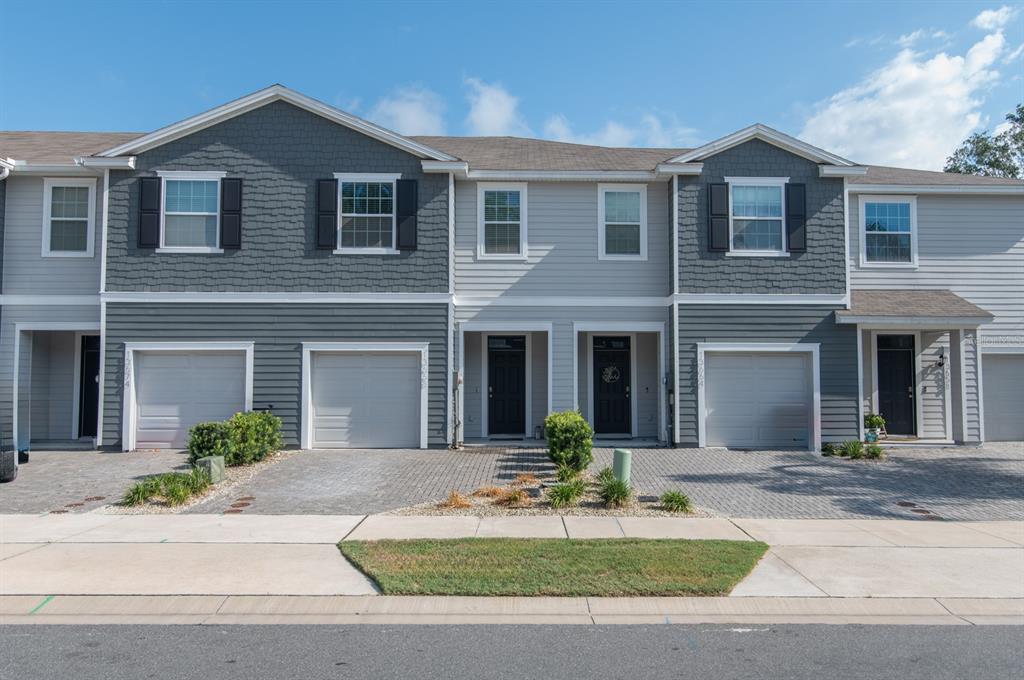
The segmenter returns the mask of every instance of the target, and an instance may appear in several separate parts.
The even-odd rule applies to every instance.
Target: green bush
[[[680,512],[689,513],[692,508],[691,501],[687,495],[679,491],[666,491],[660,498],[661,505],[667,510],[673,512]]]
[[[592,461],[592,444],[593,430],[578,411],[571,410],[549,414],[544,424],[548,442],[548,456],[559,467],[569,467],[577,471],[584,471]]]
[[[868,429],[881,429],[885,427],[885,420],[881,415],[874,413],[869,413],[864,415],[864,427]]]
[[[583,494],[585,487],[583,482],[578,477],[576,480],[551,487],[548,493],[549,502],[553,508],[559,508],[576,505]]]
[[[629,484],[623,481],[614,478],[602,483],[599,494],[606,507],[613,508],[618,508],[628,504],[633,495],[633,491]]]
[[[876,443],[868,443],[864,448],[864,457],[870,459],[881,459],[885,457],[884,451],[881,446]]]
[[[226,465],[230,454],[230,432],[226,422],[201,422],[190,428],[187,443],[187,448],[189,455],[189,462],[194,465],[198,459],[210,456],[224,456]]]
[[[560,482],[565,483],[579,478],[580,472],[569,466],[559,466],[556,471],[556,479]]]
[[[852,459],[860,459],[864,457],[864,443],[858,440],[849,440],[841,444],[838,450],[840,456],[848,457]]]
[[[597,479],[598,483],[602,484],[610,480],[615,479],[614,471],[610,466],[606,466],[599,471],[597,475]]]

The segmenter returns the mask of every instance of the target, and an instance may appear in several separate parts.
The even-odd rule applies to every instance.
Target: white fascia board
[[[858,316],[840,313],[836,315],[836,324],[856,324],[865,329],[891,329],[896,328],[946,330],[953,328],[976,328],[981,325],[992,321],[994,317],[883,317],[867,315]]]
[[[767,305],[811,305],[846,306],[849,298],[844,294],[718,294],[682,293],[674,296],[675,302],[686,305],[760,304]]]
[[[421,160],[421,166],[424,173],[452,173],[457,177],[461,179],[465,179],[469,171],[469,166],[467,162],[463,161],[449,161]]]
[[[83,175],[98,176],[100,170],[96,168],[87,167],[74,163],[42,163],[38,164],[25,161],[15,160],[13,166],[10,170],[11,173],[33,175],[53,175],[57,176],[72,175]]]
[[[847,166],[819,165],[819,177],[825,178],[834,177],[844,177],[863,176],[867,174],[867,167],[863,166]]]
[[[268,87],[205,112],[170,125],[136,139],[97,154],[102,157],[111,157],[140,153],[276,101],[284,101],[383,142],[422,157],[446,161],[458,160],[451,156],[292,90],[279,84]]]
[[[880,185],[850,183],[849,187],[850,193],[889,194],[934,194],[997,195],[1024,195],[1024,183],[1016,185]]]
[[[656,172],[659,174],[672,176],[675,175],[699,175],[702,173],[704,164],[700,162],[684,163],[678,163],[670,162],[668,163],[661,163],[656,166]]]
[[[816,162],[842,166],[856,166],[853,162],[814,146],[762,124],[758,123],[742,129],[670,160],[669,163],[683,163],[700,160],[756,138]]]
[[[551,171],[529,170],[469,170],[466,179],[488,181],[591,181],[614,182],[644,182],[667,178],[652,171]]]
[[[88,157],[76,157],[74,160],[76,164],[81,166],[99,169],[112,169],[131,170],[135,169],[136,160],[135,156],[125,156],[113,158],[107,158],[87,156]]]
[[[11,172],[13,168],[15,163],[13,159],[7,158],[0,158],[0,180],[5,179]]]
[[[100,306],[100,294],[90,295],[47,295],[25,294],[1,294],[0,299],[0,305],[7,306]]]

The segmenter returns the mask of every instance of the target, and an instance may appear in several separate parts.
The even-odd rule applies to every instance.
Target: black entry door
[[[878,367],[878,404],[879,412],[886,421],[886,432],[891,434],[912,436],[916,434],[914,335],[879,335],[877,339],[878,345],[877,355]]]
[[[524,336],[488,336],[488,435],[514,434],[519,435],[525,434],[525,372],[526,368]]]
[[[80,368],[79,421],[78,428],[80,437],[95,437],[97,432],[99,367],[100,349],[99,344],[100,336],[83,336],[81,346]]]
[[[630,337],[603,337],[597,336],[593,338],[594,384],[594,429],[597,434],[631,434],[630,373]]]

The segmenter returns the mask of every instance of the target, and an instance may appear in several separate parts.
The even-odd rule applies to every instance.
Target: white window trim
[[[44,178],[43,187],[43,221],[41,255],[45,258],[89,258],[94,257],[95,239],[95,224],[96,178]],[[88,187],[88,205],[86,247],[86,251],[50,251],[51,239],[52,189],[58,187]]]
[[[919,268],[918,259],[918,229],[916,196],[910,195],[880,195],[860,194],[858,198],[858,218],[860,262],[860,269],[915,269]],[[866,255],[866,239],[867,235],[865,206],[867,202],[886,203],[910,203],[910,224],[911,258],[910,262],[880,262],[868,261]]]
[[[429,359],[429,343],[422,342],[400,342],[385,341],[381,342],[302,342],[302,410],[300,432],[300,444],[303,449],[312,449],[313,416],[312,399],[312,353],[348,353],[375,352],[415,353],[419,355],[420,369],[419,447],[425,450],[428,446]]]
[[[477,224],[478,228],[477,251],[477,260],[486,260],[528,261],[527,219],[528,215],[527,192],[527,183],[504,183],[478,182],[477,187]],[[520,195],[520,254],[486,254],[485,246],[484,195],[486,191],[518,191]]]
[[[180,342],[146,342],[124,343],[124,386],[122,402],[122,449],[127,452],[136,449],[136,422],[137,418],[135,356],[135,352],[197,352],[218,351],[239,353],[244,352],[245,359],[244,410],[251,411],[253,406],[254,361],[254,342],[184,341]],[[102,439],[102,432],[97,435]]]
[[[157,175],[161,178],[160,213],[160,246],[156,249],[157,253],[219,254],[225,252],[220,246],[220,209],[221,193],[220,180],[226,176],[227,172],[215,171],[157,171]],[[217,192],[216,226],[215,231],[216,245],[212,247],[204,246],[166,246],[164,242],[165,236],[166,201],[167,187],[167,180],[217,181],[218,185]],[[204,215],[208,213],[198,213]]]
[[[725,177],[724,181],[728,184],[729,238],[729,250],[724,254],[728,257],[789,257],[786,240],[786,204],[785,187],[790,181],[790,177]],[[781,191],[781,215],[779,219],[781,223],[781,250],[738,250],[733,247],[734,218],[733,211],[733,192],[734,186],[778,186]],[[775,219],[773,218],[760,218],[764,219]]]
[[[647,207],[647,184],[630,184],[614,183],[612,184],[598,184],[598,259],[613,261],[647,261],[647,234],[648,230]],[[606,245],[605,192],[636,192],[640,193],[639,254],[607,254]]]
[[[401,178],[401,174],[391,173],[366,173],[356,174],[334,173],[334,178],[338,181],[337,198],[337,248],[333,251],[335,254],[396,255],[400,253],[396,246],[397,242],[397,189],[396,182]],[[343,217],[342,208],[342,185],[346,182],[367,182],[392,183],[392,247],[341,247],[342,239],[341,229]]]
[[[697,386],[698,446],[702,448],[706,447],[706,434],[705,357],[705,353],[759,353],[790,352],[805,353],[809,355],[812,367],[812,390],[813,394],[810,441],[809,451],[816,453],[820,451],[822,442],[820,370],[820,343],[732,343],[697,343]]]

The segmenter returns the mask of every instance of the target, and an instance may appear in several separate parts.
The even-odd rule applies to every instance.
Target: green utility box
[[[624,449],[615,449],[613,460],[613,471],[615,478],[627,484],[630,482],[631,468],[631,451]]]

